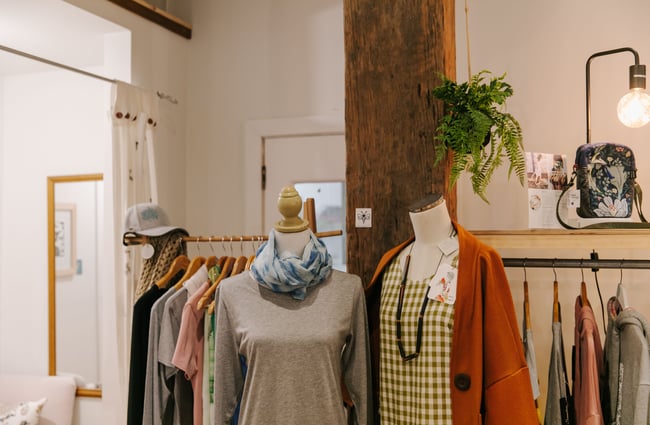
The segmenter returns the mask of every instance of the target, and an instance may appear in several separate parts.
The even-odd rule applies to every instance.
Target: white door
[[[277,208],[278,196],[284,186],[290,185],[294,186],[304,201],[308,198],[314,198],[317,231],[340,230],[344,232],[341,236],[322,238],[332,256],[335,269],[345,270],[346,251],[345,246],[345,145],[344,135],[331,135],[329,136],[300,136],[264,140],[264,162],[263,166],[266,176],[266,183],[263,196],[264,232],[268,233],[275,223],[282,218]]]
[[[263,228],[264,232],[269,232],[274,223],[282,218],[277,209],[277,198],[283,187],[300,183],[337,182],[343,183],[345,179],[345,143],[343,135],[330,135],[326,136],[302,136],[268,139],[264,140],[264,152],[263,165],[266,171],[266,184],[264,189],[264,215]],[[314,197],[316,208],[320,205],[317,199],[310,192],[309,197]],[[307,196],[299,191],[304,202]]]
[[[303,199],[314,198],[318,231],[337,230],[345,231],[345,140],[342,120],[330,121],[310,118],[290,120],[271,120],[249,124],[247,138],[247,155],[252,157],[247,168],[247,186],[246,227],[251,230],[258,229],[264,234],[268,234],[275,223],[282,218],[277,209],[277,198],[283,187],[289,185],[294,185]],[[337,269],[345,270],[345,233],[341,236],[324,238]],[[261,161],[255,165],[252,159],[257,156]],[[259,194],[259,201],[255,200],[255,192]]]

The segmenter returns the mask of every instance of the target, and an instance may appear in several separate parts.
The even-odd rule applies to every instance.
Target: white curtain
[[[155,93],[121,82],[113,84],[111,96],[112,144],[110,152],[106,152],[112,159],[112,168],[105,173],[105,184],[107,217],[113,217],[112,221],[106,220],[106,232],[107,248],[105,262],[106,283],[104,291],[106,306],[104,325],[104,352],[106,356],[102,361],[103,402],[106,423],[120,424],[126,422],[129,368],[130,343],[133,297],[139,272],[136,254],[137,247],[126,247],[122,245],[123,224],[126,212],[130,206],[144,202],[157,202],[157,194],[154,152],[154,137],[159,117],[159,99]]]

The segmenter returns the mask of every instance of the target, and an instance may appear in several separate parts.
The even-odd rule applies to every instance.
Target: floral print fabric
[[[632,151],[627,146],[611,143],[598,143],[596,144],[584,144],[577,149],[575,166],[577,178],[577,187],[580,192],[580,207],[576,210],[579,216],[585,218],[610,217],[623,218],[631,217],[632,209],[632,204],[634,197],[634,182],[636,175],[635,159]]]
[[[332,258],[323,242],[319,239],[309,230],[310,239],[305,248],[301,258],[292,256],[281,258],[276,248],[275,235],[275,230],[271,230],[268,241],[261,245],[256,254],[256,258],[251,267],[251,275],[259,284],[275,292],[289,293],[294,299],[301,300],[305,298],[307,288],[321,283],[329,276],[332,269]]]

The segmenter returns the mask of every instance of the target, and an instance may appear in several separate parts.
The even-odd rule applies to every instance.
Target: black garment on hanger
[[[143,416],[145,385],[150,321],[150,315],[152,307],[159,298],[183,276],[184,272],[182,269],[171,279],[167,288],[160,288],[154,285],[139,298],[134,305],[133,312],[131,340],[130,363],[129,386],[127,413],[127,425],[142,425]]]

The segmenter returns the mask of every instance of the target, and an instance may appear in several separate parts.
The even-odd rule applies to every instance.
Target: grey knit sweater
[[[610,416],[606,422],[610,424],[631,425],[650,424],[650,355],[649,351],[650,343],[649,326],[644,316],[634,309],[616,310],[614,297],[608,301],[609,324],[605,346],[605,358],[609,384],[609,392]]]
[[[342,377],[355,406],[352,423],[366,425],[371,417],[369,351],[364,291],[359,276],[334,270],[323,283],[308,289],[305,300],[297,300],[285,293],[276,293],[259,285],[247,272],[221,281],[217,291],[217,300],[215,344],[215,424],[229,425],[240,398],[239,425],[298,425],[313,424],[344,425],[348,424],[343,403],[341,384]],[[245,376],[239,363],[242,357],[245,361],[247,370]]]

